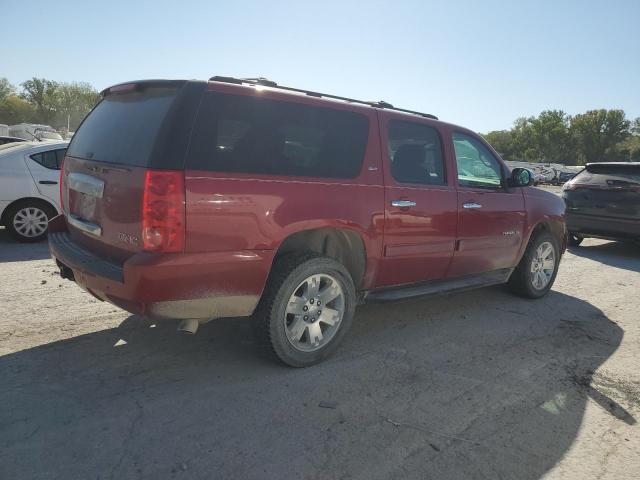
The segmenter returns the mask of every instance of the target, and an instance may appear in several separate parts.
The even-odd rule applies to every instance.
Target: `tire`
[[[343,265],[332,259],[314,254],[296,254],[283,257],[275,262],[264,293],[254,315],[254,323],[259,343],[273,356],[290,367],[306,367],[322,361],[334,352],[348,331],[353,321],[356,303],[355,289],[351,276]],[[329,299],[334,295],[338,295],[330,300],[324,306],[324,299]],[[319,308],[316,302],[323,299]],[[318,294],[313,294],[317,284]]]
[[[50,205],[45,202],[33,199],[35,200],[23,200],[16,202],[7,208],[4,218],[7,231],[18,241],[28,243],[41,241],[46,237],[47,231],[47,222],[57,215],[56,210]]]
[[[578,236],[570,232],[568,238],[568,245],[576,247],[580,245],[584,239],[584,237]]]
[[[553,285],[557,274],[560,258],[560,251],[557,240],[554,236],[544,230],[531,239],[523,256],[520,262],[510,277],[508,284],[512,292],[525,298],[536,299],[545,296]],[[545,261],[541,262],[540,257],[540,251],[544,254],[545,248],[540,249],[543,245],[551,246],[553,250],[553,270],[550,272],[544,265],[550,266],[549,262],[550,258],[543,255]]]

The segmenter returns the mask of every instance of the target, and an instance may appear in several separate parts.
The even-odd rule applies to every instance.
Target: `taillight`
[[[145,175],[142,211],[142,235],[143,249],[147,251],[160,252],[179,252],[184,249],[185,239],[185,200],[184,177],[182,171],[152,171],[148,170]]]
[[[62,214],[64,214],[64,206],[63,191],[64,169],[64,158],[60,166],[59,190],[60,201],[60,205]]]

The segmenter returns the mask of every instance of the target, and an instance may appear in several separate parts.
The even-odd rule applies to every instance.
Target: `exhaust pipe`
[[[194,334],[197,332],[199,325],[199,321],[196,319],[184,319],[179,323],[177,331],[180,332],[190,334]]]

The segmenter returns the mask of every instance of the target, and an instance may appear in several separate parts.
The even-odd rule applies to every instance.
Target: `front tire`
[[[18,241],[27,243],[40,241],[46,237],[48,225],[48,221],[55,217],[57,213],[54,208],[42,201],[34,200],[24,200],[15,203],[8,208],[5,216],[7,231]]]
[[[560,252],[556,238],[548,232],[541,232],[531,239],[523,257],[509,280],[508,284],[512,292],[525,298],[536,299],[546,295],[551,288],[556,277],[560,259]]]
[[[343,265],[330,258],[311,254],[289,255],[277,260],[270,275],[268,283],[255,315],[255,324],[259,340],[271,354],[287,365],[294,367],[306,367],[322,361],[334,352],[352,324],[356,303],[355,287],[350,275]]]

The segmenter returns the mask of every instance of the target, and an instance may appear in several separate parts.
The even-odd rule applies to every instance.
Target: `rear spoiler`
[[[586,166],[586,170],[591,173],[599,173],[632,172],[640,172],[640,162],[600,162],[598,163],[588,163]]]
[[[147,88],[154,87],[173,87],[178,88],[185,84],[187,80],[150,79],[152,80],[140,80],[121,83],[108,87],[100,92],[103,98],[109,95],[128,93],[141,91]]]

